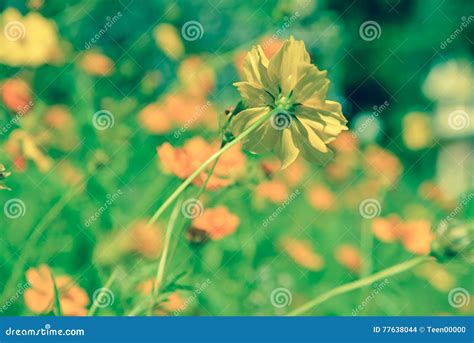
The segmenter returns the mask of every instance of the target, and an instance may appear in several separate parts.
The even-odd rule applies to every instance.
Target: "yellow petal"
[[[268,74],[273,84],[279,84],[283,93],[286,97],[298,82],[298,69],[301,63],[306,64],[310,63],[310,58],[303,41],[297,41],[292,37],[285,42],[280,50],[273,56],[268,65]]]
[[[273,99],[271,95],[267,92],[259,85],[247,82],[238,82],[233,84],[236,86],[241,96],[244,100],[246,106],[251,107],[255,107],[268,106],[273,103]]]
[[[258,154],[262,154],[267,153],[271,151],[275,148],[278,141],[278,135],[279,131],[274,129],[271,125],[265,125],[257,130],[251,135],[253,139],[245,144],[245,148],[253,153]]]
[[[288,128],[281,130],[280,138],[278,144],[276,145],[275,152],[280,160],[282,165],[281,168],[284,169],[288,166],[295,161],[299,154],[299,150],[296,146],[293,140],[292,133],[292,129],[293,125]]]
[[[315,66],[311,64],[301,64],[298,69],[298,73],[299,79],[295,86],[293,90],[292,101],[296,103],[301,103],[313,97],[316,93],[318,98],[324,100],[329,82],[326,78],[327,72],[325,71],[321,71]]]
[[[233,117],[231,121],[231,125],[232,133],[236,136],[244,131],[269,111],[271,109],[268,107],[255,107],[253,108],[246,109],[240,112],[234,117]],[[249,135],[252,136],[252,134]]]
[[[248,82],[259,85],[263,88],[271,92],[276,91],[276,84],[272,84],[268,75],[267,67],[269,62],[262,49],[261,46],[256,46],[248,53],[244,61],[243,70],[245,75]]]

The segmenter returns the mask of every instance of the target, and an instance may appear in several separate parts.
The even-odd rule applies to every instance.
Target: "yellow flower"
[[[36,12],[31,12],[24,17],[15,9],[9,8],[5,10],[0,18],[0,62],[12,66],[21,66],[23,65],[36,66],[56,61],[61,58],[61,53],[59,47],[59,40],[56,27],[53,21],[46,19]]]
[[[244,73],[247,81],[235,83],[243,99],[246,109],[238,113],[232,120],[232,130],[234,135],[238,135],[271,111],[277,109],[269,120],[264,122],[253,134],[246,137],[243,141],[245,148],[255,153],[262,153],[273,151],[278,156],[282,163],[282,168],[286,168],[301,154],[306,160],[320,164],[326,164],[332,157],[332,151],[327,147],[327,143],[333,141],[341,131],[348,129],[345,125],[347,121],[342,113],[340,104],[326,99],[329,81],[326,77],[326,73],[310,63],[310,58],[302,41],[297,41],[293,37],[285,41],[281,49],[268,61],[261,46],[254,47],[248,54],[244,62]]]

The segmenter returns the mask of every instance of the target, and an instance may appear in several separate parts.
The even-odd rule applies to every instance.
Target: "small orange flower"
[[[376,146],[370,146],[366,151],[364,155],[365,157],[365,168],[369,176],[375,177],[380,179],[381,183],[386,185],[390,185],[398,179],[402,172],[403,168],[401,163],[399,159],[395,155],[388,151]]]
[[[302,240],[298,240],[293,238],[288,237],[284,238],[280,241],[280,245],[293,261],[299,265],[307,269],[314,271],[318,271],[322,269],[324,265],[324,261],[322,257],[315,252],[313,250],[310,242]]]
[[[326,211],[333,210],[335,202],[335,198],[333,194],[329,189],[322,185],[318,184],[319,185],[314,185],[310,188],[308,193],[309,203],[316,209]]]
[[[161,228],[156,225],[148,226],[146,220],[141,220],[132,224],[129,230],[130,244],[130,250],[139,253],[145,257],[150,258],[157,257],[160,252],[162,248],[162,241]]]
[[[9,79],[4,82],[1,86],[1,96],[4,103],[7,108],[15,112],[19,112],[24,113],[28,112],[31,108],[32,102],[31,90],[29,85],[24,80],[16,78],[17,79]]]
[[[47,125],[55,129],[62,130],[71,126],[73,122],[72,119],[71,114],[66,107],[59,105],[51,106],[47,111],[45,117],[45,121]]]
[[[258,197],[263,199],[267,199],[272,202],[278,204],[284,202],[288,197],[288,189],[286,185],[282,182],[277,180],[273,180],[269,181],[263,182],[258,185],[256,189],[256,193]]]
[[[202,215],[194,219],[192,223],[192,227],[196,229],[200,230],[204,232],[208,235],[210,239],[214,240],[218,240],[222,239],[231,234],[235,232],[240,222],[239,218],[235,215],[228,211],[227,207],[220,206],[218,207],[205,209]]]
[[[200,137],[195,137],[185,142],[183,148],[173,148],[169,143],[165,143],[157,149],[160,162],[165,170],[174,174],[180,178],[184,179],[188,177],[214,153],[219,149],[219,144],[210,144]],[[212,190],[227,186],[232,183],[243,170],[246,160],[245,155],[241,152],[239,143],[222,155],[217,164],[212,175],[209,180],[206,188]],[[200,187],[207,177],[207,171],[200,174],[192,183]]]
[[[350,132],[344,131],[346,132],[341,132],[341,134],[331,143],[330,143],[333,148],[337,151],[341,153],[354,153],[357,151],[358,147],[358,141],[356,137],[352,134]]]
[[[139,113],[138,118],[140,126],[150,132],[154,134],[161,134],[166,133],[170,131],[172,127],[172,119],[164,113],[161,106],[155,103],[152,103],[143,108]]]
[[[358,273],[362,265],[362,258],[359,251],[355,246],[344,244],[339,246],[336,250],[335,255],[337,260],[340,264],[353,272]]]
[[[433,239],[433,234],[431,230],[431,225],[429,221],[423,220],[414,220],[410,221],[406,221],[402,226],[402,229],[400,235],[400,239],[406,250],[413,253],[422,255],[427,254],[430,252],[431,243]]]
[[[36,269],[31,267],[26,273],[26,277],[29,284],[30,288],[25,291],[24,296],[26,306],[32,311],[39,314],[48,312],[52,310],[54,301],[54,287],[50,269],[47,265],[43,264]],[[85,307],[89,304],[89,299],[85,291],[80,287],[75,285],[69,276],[60,276],[55,278],[56,284],[59,294],[59,299],[62,313],[67,316],[85,316],[87,312]]]
[[[94,76],[109,76],[113,73],[114,69],[114,64],[112,60],[108,57],[100,53],[91,51],[83,54],[82,58],[79,64],[81,69],[85,71],[88,74]]]
[[[373,219],[372,224],[372,230],[375,236],[380,240],[386,242],[394,242],[399,236],[400,229],[402,224],[400,218],[396,215],[391,215],[386,218],[378,217]]]

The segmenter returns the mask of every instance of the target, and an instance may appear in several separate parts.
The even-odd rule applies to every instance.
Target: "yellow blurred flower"
[[[193,97],[202,98],[206,98],[215,85],[215,74],[213,69],[201,58],[197,56],[190,56],[181,63],[178,70],[178,77],[184,92]]]
[[[26,306],[33,312],[39,314],[48,312],[52,310],[54,298],[54,287],[50,269],[47,265],[43,264],[36,268],[29,268],[26,273],[26,279],[31,287],[25,291],[24,296]],[[67,316],[86,316],[86,307],[89,303],[89,299],[85,291],[81,288],[73,283],[72,279],[68,276],[55,277],[56,285],[58,289],[60,305],[62,313]]]
[[[46,19],[36,12],[30,12],[26,16],[22,16],[16,9],[9,8],[5,10],[0,18],[0,58],[0,63],[7,64],[13,66],[36,66],[57,61],[60,56],[59,44],[59,40],[56,27],[53,21]]]
[[[153,32],[154,38],[157,45],[167,56],[173,59],[179,59],[183,55],[184,51],[184,47],[180,36],[177,30],[173,25],[165,23],[161,23],[155,28]]]
[[[332,157],[332,153],[326,144],[334,140],[343,130],[348,130],[345,125],[347,121],[342,114],[341,107],[337,102],[326,100],[326,96],[329,84],[325,71],[321,71],[310,63],[310,58],[303,42],[291,38],[285,41],[281,48],[269,61],[260,46],[254,47],[248,54],[244,62],[244,70],[246,81],[235,83],[247,109],[240,112],[232,119],[232,130],[236,136],[274,109],[280,110],[252,134],[244,139],[244,147],[252,152],[259,153],[274,151],[282,163],[282,168],[287,168],[300,154],[309,161],[321,164],[327,163]]]
[[[403,138],[405,145],[409,148],[413,150],[417,150],[425,148],[432,142],[433,138],[433,134],[431,126],[431,121],[428,115],[424,113],[420,112],[411,112],[406,115],[403,120]]]

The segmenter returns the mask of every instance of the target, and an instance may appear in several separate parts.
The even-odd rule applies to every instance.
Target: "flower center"
[[[275,101],[275,105],[283,110],[285,110],[287,111],[291,109],[292,105],[290,98],[280,95]]]

